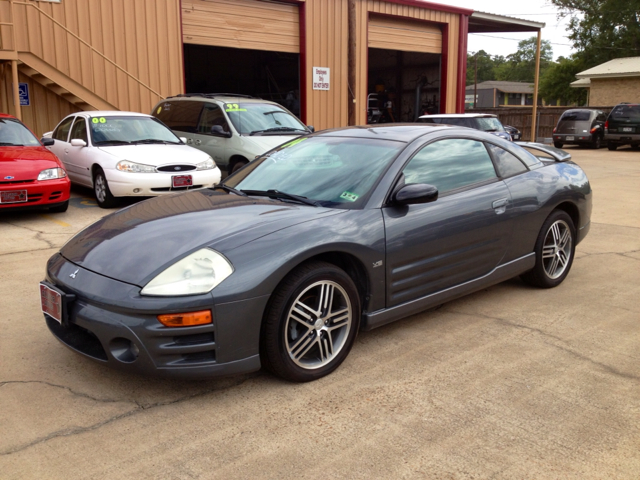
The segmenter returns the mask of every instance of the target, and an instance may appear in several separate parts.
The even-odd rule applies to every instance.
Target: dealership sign
[[[322,67],[313,67],[313,90],[330,90],[330,68]]]

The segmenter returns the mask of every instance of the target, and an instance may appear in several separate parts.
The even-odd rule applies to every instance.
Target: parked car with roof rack
[[[220,181],[221,174],[212,158],[206,154],[188,146],[161,122],[149,115],[132,112],[110,111],[92,111],[74,113],[64,118],[53,131],[44,135],[54,140],[50,148],[62,161],[73,183],[93,188],[98,205],[104,209],[117,206],[117,197],[138,196],[154,196],[173,193],[179,191],[212,187]]]
[[[506,132],[502,124],[496,115],[476,113],[467,113],[463,114],[436,114],[420,116],[416,122],[420,123],[443,124],[466,127],[487,132],[497,136],[506,140],[512,141],[511,135]]]
[[[41,141],[17,118],[7,114],[0,113],[0,211],[7,210],[41,208],[46,209],[50,212],[65,212],[68,208],[70,193],[70,182],[61,162],[55,155],[44,147],[53,141],[45,138]]]
[[[170,97],[159,102],[152,111],[152,115],[160,120],[177,134],[187,139],[187,144],[206,152],[214,159],[221,170],[227,174],[233,173],[260,155],[296,137],[311,133],[314,129],[305,125],[288,110],[278,103],[245,95],[218,93],[190,93]]]
[[[585,109],[571,109],[564,112],[561,116],[552,134],[553,141],[555,148],[561,148],[566,144],[585,146],[597,149],[602,146],[604,138],[604,126],[606,115],[601,110]]]
[[[605,124],[605,139],[609,150],[615,150],[620,146],[629,144],[633,148],[640,148],[640,104],[623,103],[618,105],[613,108],[608,117]]]

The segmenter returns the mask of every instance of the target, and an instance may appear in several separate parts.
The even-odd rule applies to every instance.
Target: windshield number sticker
[[[226,104],[226,108],[225,111],[228,112],[235,112],[248,111],[244,108],[239,108],[241,107],[237,104]]]
[[[351,202],[355,202],[359,197],[358,195],[350,192],[344,191],[340,196],[340,198],[344,199]]]
[[[286,144],[281,147],[282,149],[293,146],[307,139],[306,137],[302,137],[304,138],[299,138],[290,142]]]
[[[101,118],[95,117],[92,118],[92,123],[95,124],[102,123],[100,124],[105,124],[106,122],[106,118],[104,117],[99,117]]]

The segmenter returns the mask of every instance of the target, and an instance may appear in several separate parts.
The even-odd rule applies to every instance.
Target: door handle
[[[64,153],[69,153],[69,150],[67,149],[63,150],[66,152]]]
[[[501,198],[503,199],[495,200],[492,204],[492,206],[496,213],[497,214],[501,214],[505,212],[506,211],[506,207],[508,203],[508,198]]]

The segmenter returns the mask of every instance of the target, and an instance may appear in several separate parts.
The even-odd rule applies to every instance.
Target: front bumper
[[[140,287],[113,280],[79,267],[56,254],[48,261],[46,281],[66,293],[75,295],[76,299],[68,304],[67,321],[62,325],[45,313],[45,320],[50,331],[59,341],[74,351],[96,361],[118,369],[151,375],[188,378],[200,378],[252,372],[260,369],[259,348],[260,323],[269,295],[226,304],[216,304],[211,294],[183,297],[140,297]],[[156,318],[158,314],[205,310],[212,310],[213,324],[175,328],[164,327]]]
[[[134,173],[124,172],[114,169],[106,169],[105,173],[111,193],[116,197],[131,196],[155,196],[175,193],[181,191],[205,188],[209,188],[220,182],[221,177],[221,173],[218,167],[208,170],[195,170],[183,172],[168,173],[164,172],[152,173]],[[188,188],[171,188],[171,178],[175,175],[192,175],[193,186]]]
[[[18,203],[0,203],[0,209],[13,208],[46,207],[59,205],[69,200],[70,196],[70,182],[67,177],[60,179],[42,181],[35,181],[28,183],[0,184],[0,191],[18,191],[27,190],[27,201]]]

